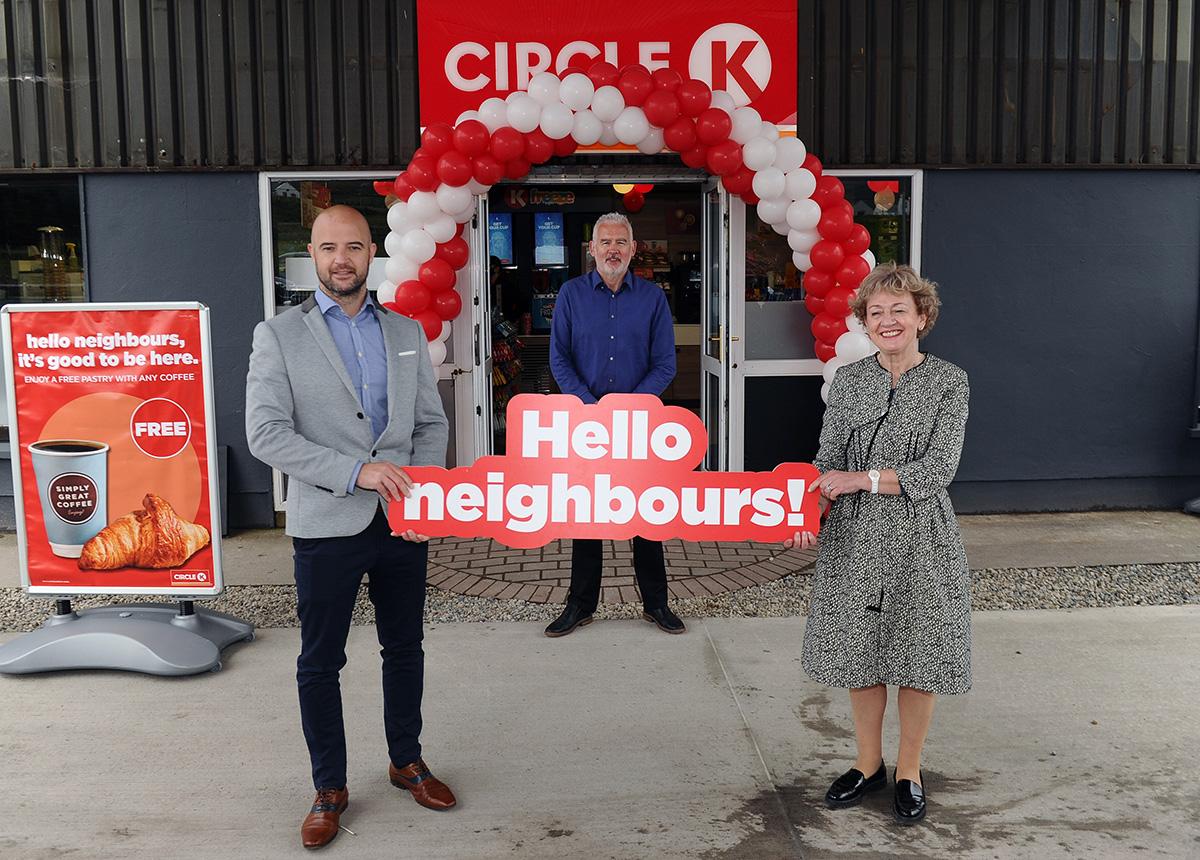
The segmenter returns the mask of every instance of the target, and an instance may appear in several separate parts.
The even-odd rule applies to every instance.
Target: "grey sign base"
[[[111,669],[172,676],[187,675],[220,670],[220,651],[233,642],[254,639],[254,626],[224,613],[198,608],[192,614],[181,614],[177,604],[129,604],[88,609],[51,616],[42,627],[0,646],[0,674],[22,674],[77,669]]]

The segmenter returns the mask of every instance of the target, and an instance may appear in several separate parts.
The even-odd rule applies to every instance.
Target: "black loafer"
[[[593,615],[589,612],[585,613],[578,607],[573,604],[568,603],[561,614],[545,629],[545,636],[555,638],[567,635],[577,628],[592,623]]]
[[[858,805],[866,794],[885,787],[887,782],[885,765],[881,762],[880,766],[874,774],[868,777],[859,770],[852,768],[835,780],[825,795],[825,803],[831,809],[844,808]]]
[[[893,810],[895,819],[900,825],[912,825],[922,820],[926,814],[926,797],[922,785],[910,780],[896,780]],[[920,777],[923,784],[923,772]]]
[[[672,634],[680,634],[685,632],[686,628],[681,619],[673,613],[669,607],[664,607],[657,609],[643,611],[643,619],[656,625],[660,630]]]

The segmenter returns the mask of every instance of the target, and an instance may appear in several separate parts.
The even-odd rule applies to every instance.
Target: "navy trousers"
[[[428,545],[391,537],[384,513],[380,509],[367,529],[355,536],[315,539],[293,538],[295,575],[301,631],[301,652],[297,662],[297,678],[302,724],[311,759],[314,788],[342,788],[346,783],[347,758],[339,675],[346,662],[345,648],[353,609],[364,572],[368,575],[369,597],[374,606],[378,639],[381,646],[385,733],[391,762],[400,768],[421,757],[420,739],[424,657],[422,645]]]
[[[598,539],[572,539],[571,583],[567,600],[587,613],[593,613],[597,608],[600,596],[603,561],[603,541]],[[632,541],[636,579],[645,610],[656,610],[668,605],[668,589],[663,546],[661,542],[634,537]]]

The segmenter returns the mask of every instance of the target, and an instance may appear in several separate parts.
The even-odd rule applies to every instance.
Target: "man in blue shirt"
[[[551,368],[561,390],[592,404],[609,393],[644,393],[660,396],[673,380],[676,372],[674,334],[670,309],[662,288],[627,271],[636,248],[631,224],[623,214],[609,213],[598,218],[589,249],[596,262],[596,270],[566,282],[559,291],[552,318]],[[599,602],[603,555],[603,540],[575,539],[572,546],[572,578],[566,608],[544,631],[548,637],[561,637],[590,622]],[[643,618],[669,633],[683,633],[686,627],[667,605],[668,592],[662,542],[633,538],[635,572],[644,607]]]

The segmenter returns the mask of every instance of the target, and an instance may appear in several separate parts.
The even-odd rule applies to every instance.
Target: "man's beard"
[[[360,279],[356,279],[351,286],[345,287],[340,287],[336,286],[331,275],[329,280],[322,279],[321,282],[327,292],[332,295],[341,298],[347,298],[356,295],[363,287],[367,279],[365,275]]]
[[[616,263],[611,263],[605,259],[600,265],[602,272],[611,277],[623,277],[628,270],[629,266],[628,262],[617,261]]]

